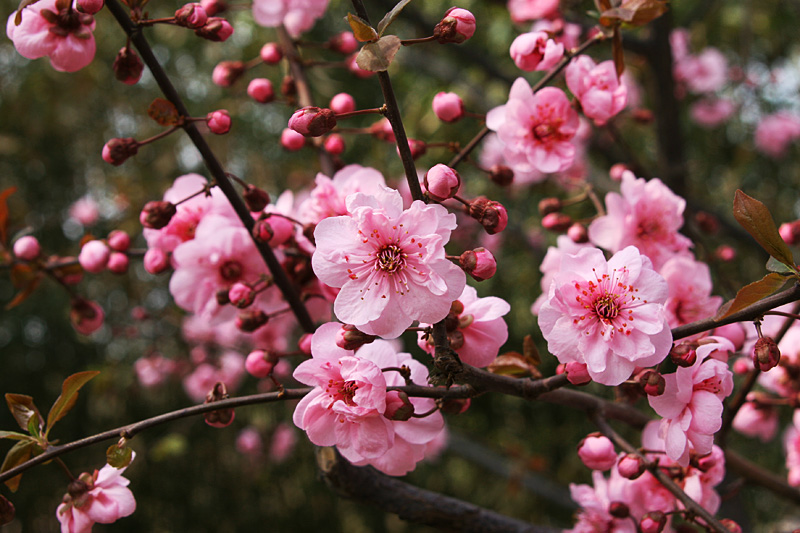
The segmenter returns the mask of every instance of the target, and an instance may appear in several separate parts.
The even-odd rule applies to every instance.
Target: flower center
[[[594,310],[601,319],[610,320],[616,318],[619,313],[619,308],[616,299],[613,295],[606,294],[594,300]]]
[[[222,264],[219,270],[220,275],[224,280],[229,281],[237,281],[241,277],[242,273],[242,268],[241,264],[237,261],[227,261]]]
[[[537,139],[542,140],[546,140],[552,136],[555,132],[555,131],[551,124],[547,123],[537,124],[533,129],[533,134]]]
[[[388,244],[379,249],[376,255],[376,269],[392,274],[405,267],[406,261],[405,262],[406,255],[400,247],[395,244]]]
[[[349,406],[355,406],[354,396],[359,387],[355,380],[345,381],[341,381],[337,382],[329,379],[327,391],[332,400],[331,407],[335,401],[340,400]]]
[[[710,377],[694,385],[693,390],[695,391],[702,390],[710,392],[714,394],[719,394],[722,390],[722,386],[721,379],[717,377]]]

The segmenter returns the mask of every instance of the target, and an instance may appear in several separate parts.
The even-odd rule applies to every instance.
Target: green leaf
[[[39,418],[36,420],[41,422],[42,418],[33,402],[33,398],[29,396],[20,394],[8,393],[5,396],[9,409],[21,429],[28,432],[28,424],[30,419],[35,415]]]
[[[760,280],[747,285],[739,290],[735,298],[721,307],[714,320],[721,320],[779,291],[791,278],[777,273],[770,273]]]
[[[21,440],[31,440],[29,436],[21,433],[9,431],[0,431],[0,439]]]
[[[394,7],[394,8],[385,15],[377,25],[377,32],[379,37],[382,37],[384,32],[387,28],[396,18],[411,0],[400,0]]]
[[[53,405],[48,413],[47,422],[48,431],[59,420],[64,417],[75,404],[77,400],[79,390],[89,381],[100,373],[99,371],[87,371],[74,374],[65,379],[62,385],[62,392]]]
[[[776,259],[774,257],[770,256],[766,264],[766,268],[768,271],[786,275],[791,274],[795,274],[798,272],[791,267],[782,263]]]
[[[733,214],[736,219],[770,255],[782,263],[794,269],[795,265],[791,251],[781,237],[768,209],[763,203],[749,196],[740,190],[736,190],[733,206]]]
[[[379,37],[377,32],[365,21],[356,15],[348,13],[347,18],[356,39],[362,42],[372,42],[377,41]]]
[[[400,39],[394,35],[389,35],[381,38],[376,42],[366,44],[361,50],[356,58],[356,63],[361,69],[373,72],[379,72],[387,70],[401,45]]]
[[[113,444],[108,448],[106,453],[107,457],[107,463],[114,468],[123,468],[128,466],[132,459],[133,450],[125,444],[121,447],[117,444]]]
[[[31,456],[34,443],[30,441],[19,441],[8,452],[0,469],[0,473],[5,472],[27,461]],[[4,482],[12,492],[16,492],[21,480],[22,474],[18,475]]]
[[[40,431],[40,421],[38,413],[34,412],[31,416],[28,421],[27,428],[29,434],[34,437],[38,439],[40,436],[39,429]]]

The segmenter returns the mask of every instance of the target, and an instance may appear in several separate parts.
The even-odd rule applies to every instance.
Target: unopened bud
[[[256,378],[261,379],[266,378],[272,371],[278,359],[271,353],[263,350],[254,350],[246,357],[245,366],[246,371]]]
[[[710,454],[697,458],[693,463],[697,468],[703,472],[708,472],[717,465],[717,459],[711,454]]]
[[[776,342],[770,337],[765,336],[758,339],[755,343],[753,361],[755,365],[764,373],[778,365],[781,354]]]
[[[721,261],[726,262],[730,262],[735,259],[737,254],[735,249],[733,247],[726,245],[720,245],[714,252],[715,257]]]
[[[662,511],[653,511],[646,514],[641,520],[639,525],[642,533],[661,533],[666,525],[667,517]]]
[[[408,146],[411,153],[412,159],[416,160],[427,152],[427,145],[424,141],[408,138]],[[397,153],[400,154],[398,147]]]
[[[333,110],[325,108],[325,109],[312,106],[307,106],[294,112],[288,123],[288,127],[306,137],[318,137],[327,133],[336,126],[336,117]]]
[[[456,170],[443,164],[437,164],[428,170],[423,178],[423,182],[429,196],[436,200],[441,201],[451,198],[458,192],[461,184],[461,180],[460,176]]]
[[[390,420],[401,421],[406,421],[410,419],[414,413],[414,406],[410,401],[406,393],[401,391],[388,391],[386,394],[386,408],[384,414],[384,416]]]
[[[441,44],[453,43],[460,44],[472,37],[475,31],[476,23],[474,15],[468,10],[456,7],[453,7],[448,10],[442,20],[435,26],[433,34],[437,41]]]
[[[119,51],[113,62],[112,67],[116,79],[126,84],[131,85],[136,84],[141,78],[144,68],[144,64],[134,49],[126,46]]]
[[[303,353],[307,355],[311,355],[311,341],[313,334],[307,333],[302,335],[298,341],[298,349]]]
[[[794,245],[800,242],[800,221],[792,221],[794,222],[783,223],[779,228],[779,233],[782,238],[786,243],[790,245]]]
[[[283,148],[289,151],[298,151],[304,147],[306,140],[304,136],[290,128],[285,128],[282,132],[280,141]]]
[[[642,373],[639,378],[639,381],[642,386],[645,393],[650,396],[659,396],[664,393],[666,382],[664,378],[659,372],[648,370]]]
[[[260,56],[263,61],[268,64],[274,65],[280,62],[283,56],[283,52],[281,48],[278,44],[273,42],[269,42],[262,46],[260,52]]]
[[[245,190],[243,194],[245,202],[250,212],[256,213],[261,211],[270,203],[270,197],[268,193],[262,189],[261,189],[250,184]]]
[[[646,470],[645,464],[641,457],[635,454],[627,454],[621,458],[617,466],[617,469],[622,477],[633,480],[641,476]]]
[[[215,42],[222,42],[228,39],[233,33],[233,28],[228,21],[223,18],[217,17],[209,17],[206,23],[202,27],[195,29],[195,34],[200,37]]]
[[[353,112],[356,108],[356,104],[354,99],[349,93],[337,93],[331,100],[329,106],[335,113],[340,114]]]
[[[110,254],[108,246],[102,240],[93,240],[85,243],[82,247],[78,257],[79,264],[85,271],[97,274],[101,272],[106,268]]]
[[[258,309],[245,310],[240,312],[235,321],[236,328],[247,333],[251,333],[268,323],[269,317],[262,311]]]
[[[621,181],[623,173],[629,170],[625,164],[621,163],[613,164],[610,169],[609,174],[610,178],[615,181]]]
[[[562,208],[562,201],[558,198],[552,197],[548,197],[543,199],[539,201],[538,209],[540,216],[544,217],[549,214],[559,212]]]
[[[201,0],[201,4],[204,9],[209,17],[225,12],[228,9],[228,5],[222,0]]]
[[[637,108],[632,111],[632,116],[635,121],[641,124],[651,124],[654,120],[654,114],[652,110],[644,108]]]
[[[469,212],[470,216],[482,224],[487,233],[494,234],[501,232],[507,226],[508,216],[505,207],[498,202],[490,200],[485,197],[480,197],[472,201],[469,207]]]
[[[20,238],[14,242],[13,249],[14,255],[19,259],[27,261],[31,261],[37,258],[42,250],[37,239],[32,236],[28,235]]]
[[[123,274],[127,272],[129,265],[129,260],[128,256],[124,253],[118,252],[112,252],[109,256],[107,264],[107,267],[109,271],[115,274]]]
[[[560,212],[555,212],[544,216],[541,223],[543,228],[553,232],[564,232],[574,223],[570,216]]]
[[[694,347],[691,344],[684,343],[673,346],[669,353],[670,358],[677,366],[686,368],[694,365],[697,359],[697,355]]]
[[[297,95],[297,88],[296,83],[293,77],[287,74],[283,79],[281,83],[281,94],[289,100],[287,101],[294,102]]]
[[[205,422],[212,427],[221,428],[226,427],[232,423],[235,417],[235,413],[233,409],[220,409],[222,410],[212,411],[204,414]],[[207,395],[204,404],[209,404],[229,398],[225,384],[221,382],[217,382],[212,389]]]
[[[101,306],[94,301],[90,301],[79,298],[74,298],[71,303],[70,314],[70,321],[77,332],[84,335],[89,335],[101,327],[104,320],[104,312]]]
[[[496,164],[489,168],[489,179],[496,184],[503,187],[510,185],[513,181],[514,177],[514,173],[512,169],[505,165]]]
[[[616,452],[613,443],[605,436],[598,434],[591,434],[583,439],[578,446],[578,454],[584,465],[593,470],[603,471],[608,470],[613,467],[616,462]]]
[[[457,94],[450,92],[439,92],[433,97],[432,106],[434,112],[439,119],[445,122],[455,122],[461,119],[464,115],[464,107],[462,99]]]
[[[574,362],[570,362],[565,365],[564,371],[566,372],[568,381],[573,385],[582,385],[587,384],[592,381],[590,374],[588,372],[588,366],[584,363]]]
[[[231,288],[228,293],[229,300],[232,305],[240,309],[243,309],[248,307],[254,302],[256,294],[254,290],[246,284],[237,281]]]
[[[725,518],[720,520],[720,524],[728,531],[731,533],[742,533],[743,530],[739,524],[731,519]],[[799,530],[793,530],[795,531],[792,533],[795,533]]]
[[[185,27],[192,29],[197,29],[203,27],[208,20],[208,14],[201,4],[197,3],[187,3],[176,11],[174,15],[176,24]]]
[[[704,211],[700,211],[695,214],[695,220],[701,231],[707,234],[712,235],[718,232],[720,227],[719,220],[713,215]]]
[[[215,134],[221,135],[229,132],[231,127],[231,118],[227,110],[222,109],[210,112],[206,117],[206,121],[210,131]]]
[[[396,139],[390,123],[387,118],[383,118],[369,126],[369,134],[381,141],[394,143]]]
[[[113,250],[120,252],[124,252],[129,249],[131,242],[131,238],[125,231],[119,230],[113,230],[107,237],[108,246]]]
[[[474,250],[469,250],[463,253],[459,258],[459,262],[463,270],[477,281],[482,281],[489,279],[495,275],[497,266],[496,261],[491,252],[482,247]]]
[[[247,88],[247,94],[254,100],[260,103],[265,104],[273,101],[275,97],[274,89],[270,80],[265,78],[256,78],[251,80]]]
[[[580,244],[588,242],[588,232],[585,226],[581,223],[575,222],[567,229],[567,236],[574,242]]]
[[[220,288],[215,293],[215,298],[218,305],[221,306],[227,305],[231,303],[229,293],[230,295],[230,288]]]
[[[614,501],[609,503],[608,511],[610,515],[616,518],[622,519],[626,518],[630,516],[630,511],[628,505],[623,502],[619,501]]]
[[[104,5],[104,0],[76,0],[75,6],[79,12],[91,15],[93,15],[100,11]]]
[[[356,350],[362,346],[371,343],[377,338],[376,336],[367,334],[360,331],[354,325],[348,324],[344,324],[339,330],[336,335],[336,343],[338,347],[347,350]]]
[[[323,145],[325,150],[329,153],[337,156],[344,152],[345,148],[345,144],[344,140],[342,136],[338,134],[330,134],[325,140]]]
[[[133,138],[115,138],[108,141],[104,146],[102,150],[102,159],[106,162],[115,166],[119,166],[129,158],[137,154],[140,143]]]
[[[151,201],[144,206],[140,214],[139,220],[144,227],[152,229],[160,229],[168,225],[170,221],[177,211],[176,206],[170,202],[164,201]]]
[[[348,31],[346,31],[332,37],[328,42],[331,50],[344,55],[348,55],[354,53],[358,47],[358,42],[353,33]]]

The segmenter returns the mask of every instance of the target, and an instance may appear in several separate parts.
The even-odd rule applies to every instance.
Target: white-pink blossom
[[[693,103],[690,108],[690,116],[694,122],[702,127],[709,128],[713,128],[722,124],[728,120],[736,110],[736,105],[731,99],[725,98],[705,98]]]
[[[587,117],[593,119],[596,125],[601,126],[625,108],[627,101],[627,87],[618,80],[614,62],[610,60],[597,64],[588,55],[581,55],[571,61],[567,67],[565,73],[567,84],[570,90],[580,102],[582,110]]]
[[[584,248],[590,248],[593,246],[588,243],[576,243],[566,235],[559,235],[557,238],[557,245],[548,247],[546,254],[539,266],[542,276],[540,284],[542,292],[531,307],[531,314],[538,315],[542,304],[548,299],[549,291],[550,286],[554,278],[561,270],[561,260],[564,254],[574,254]]]
[[[560,0],[508,0],[507,6],[513,21],[519,23],[521,22],[551,17],[557,14],[559,6]]]
[[[522,34],[516,37],[510,47],[509,52],[517,67],[525,71],[543,71],[548,70],[555,66],[564,55],[564,45],[555,41],[545,31],[537,31]]]
[[[690,255],[677,255],[670,259],[659,269],[659,273],[666,279],[669,289],[669,295],[665,305],[670,327],[675,327],[713,316],[723,301],[720,296],[711,296],[713,285],[709,268],[707,264],[694,260]]]
[[[608,262],[600,249],[590,248],[580,250],[574,255],[564,255],[561,260],[561,272],[556,275],[549,289],[548,298],[539,310],[539,324],[550,351],[562,363],[576,362],[585,363],[593,380],[606,385],[615,386],[628,379],[635,368],[656,365],[666,357],[672,345],[672,337],[667,321],[664,306],[667,296],[667,282],[654,270],[649,260],[634,247],[630,246],[618,252]]]
[[[312,27],[317,19],[323,16],[328,6],[328,0],[257,0],[253,2],[253,17],[256,23],[265,27],[277,27],[283,24],[291,36],[297,37]]]
[[[348,214],[345,201],[348,195],[358,192],[369,194],[375,194],[386,185],[383,175],[376,169],[355,164],[351,164],[342,168],[335,173],[332,178],[321,173],[317,174],[314,188],[308,198],[301,203],[298,209],[298,217],[302,222],[315,224],[328,217],[344,215]]]
[[[745,402],[741,407],[734,418],[732,423],[732,427],[739,432],[749,437],[758,438],[764,443],[768,442],[774,438],[778,430],[778,413],[774,406],[759,404],[756,398],[751,398],[753,393],[748,394],[748,400],[754,400]]]
[[[789,148],[789,146],[800,138],[800,117],[792,113],[785,111],[781,111],[776,113],[762,117],[756,129],[754,139],[755,145],[757,150],[766,155],[776,159],[784,157]]]
[[[800,487],[800,410],[795,409],[793,417],[792,423],[786,431],[783,438],[785,457],[785,462],[788,473],[788,483],[795,487]]]
[[[713,92],[722,88],[728,80],[727,72],[728,68],[726,57],[717,49],[712,47],[707,47],[697,55],[686,55],[676,60],[674,67],[674,72],[676,80],[685,84],[689,91],[700,94]]]

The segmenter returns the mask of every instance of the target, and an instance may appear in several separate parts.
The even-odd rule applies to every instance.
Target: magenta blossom
[[[515,38],[510,47],[509,52],[517,67],[525,71],[532,71],[536,70],[541,71],[549,70],[557,64],[563,56],[564,52],[564,45],[557,42],[553,39],[544,31],[536,31],[522,34]]]
[[[334,311],[339,320],[356,326],[363,332],[389,338],[397,337],[416,320],[433,324],[448,315],[451,304],[465,287],[465,273],[445,257],[444,246],[456,225],[455,216],[439,205],[426,205],[420,201],[414,201],[409,209],[403,211],[401,195],[395,190],[384,188],[375,197],[358,192],[347,197],[346,206],[349,215],[324,219],[318,224],[314,233],[317,248],[312,258],[312,269],[323,283],[341,289],[334,302]]]
[[[697,348],[697,361],[690,367],[678,367],[675,373],[664,376],[666,384],[664,393],[659,396],[647,396],[651,406],[663,419],[659,428],[660,436],[665,440],[665,449],[667,456],[682,466],[688,465],[690,449],[702,456],[712,451],[713,435],[721,428],[723,406],[721,401],[733,391],[733,378],[727,364],[716,359],[707,358],[710,353],[717,350],[734,350],[732,343],[723,337],[706,337],[706,342]]]
[[[549,289],[548,298],[539,310],[539,324],[551,352],[563,363],[576,362],[585,363],[593,380],[614,387],[626,380],[637,366],[646,367],[660,363],[667,355],[671,347],[672,339],[664,307],[667,296],[667,283],[653,268],[651,262],[633,246],[620,250],[607,262],[599,249],[589,248],[580,250],[574,255],[564,255],[561,260],[561,272],[556,275]]]
[[[627,87],[618,80],[613,60],[605,61],[597,65],[589,56],[582,55],[572,60],[566,69],[566,81],[570,90],[580,102],[584,114],[589,118],[593,119],[596,125],[601,126],[625,108],[627,101]]]
[[[576,151],[575,146],[570,142],[577,132],[579,124],[578,114],[571,106],[564,92],[554,87],[545,87],[534,94],[528,82],[522,78],[517,78],[510,91],[508,103],[488,111],[486,122],[487,128],[498,133],[498,137],[504,144],[503,155],[506,162],[515,172],[530,173],[535,170],[546,173],[564,171],[572,165]]]

